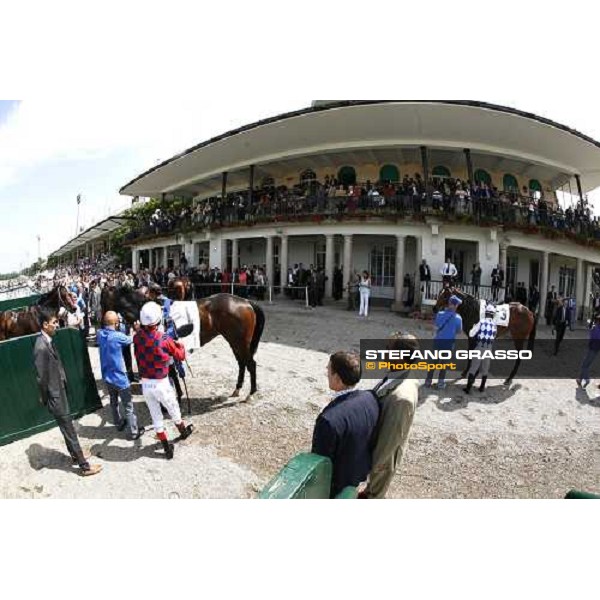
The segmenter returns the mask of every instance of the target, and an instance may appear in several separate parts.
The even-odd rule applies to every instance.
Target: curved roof
[[[123,226],[131,223],[135,221],[134,217],[127,216],[121,215],[110,216],[93,225],[70,240],[58,249],[49,254],[48,258],[57,257],[64,255],[89,242],[93,242],[106,234],[109,234]]]
[[[576,174],[581,175],[583,189],[587,191],[600,186],[600,142],[564,125],[533,114],[506,107],[476,101],[430,100],[330,101],[253,123],[212,138],[189,149],[146,171],[121,188],[120,193],[128,195],[151,196],[184,190],[196,183],[219,177],[223,171],[234,172],[253,164],[258,166],[315,154],[368,149],[425,146],[442,149],[456,149],[469,148],[475,152],[519,160],[551,170],[564,181]]]

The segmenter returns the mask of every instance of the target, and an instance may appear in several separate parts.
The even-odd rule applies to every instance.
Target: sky
[[[208,138],[259,119],[308,106],[314,99],[473,99],[513,107],[555,120],[600,140],[600,115],[595,88],[598,16],[589,4],[571,0],[569,26],[577,27],[577,39],[565,35],[564,4],[550,1],[543,5],[504,0],[501,11],[488,10],[476,0],[430,1],[424,7],[372,0],[367,9],[374,25],[382,14],[389,28],[370,30],[377,42],[360,43],[362,23],[355,18],[366,10],[364,3],[347,0],[341,13],[338,4],[305,0],[300,11],[279,2],[231,3],[172,3],[146,2],[87,4],[59,0],[38,5],[35,19],[30,19],[27,2],[4,8],[0,48],[0,106],[0,273],[22,267],[38,258],[37,235],[41,237],[42,257],[66,243],[76,233],[78,193],[82,196],[78,225],[85,227],[128,206],[131,199],[118,195],[119,188],[148,168]],[[357,32],[346,44],[337,44],[348,32]],[[597,191],[589,196],[595,206],[600,198]],[[24,29],[29,43],[22,44]]]

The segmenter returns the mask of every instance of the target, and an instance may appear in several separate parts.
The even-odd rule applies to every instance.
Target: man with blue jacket
[[[462,317],[457,312],[458,307],[462,304],[462,300],[456,295],[452,295],[449,299],[447,308],[438,312],[435,319],[436,333],[434,340],[434,350],[454,350],[457,335],[462,331]],[[441,369],[439,375],[438,380],[437,389],[441,390],[445,388],[445,377],[446,369]],[[425,387],[431,387],[434,374],[434,371],[428,371],[425,383]]]
[[[132,344],[133,338],[117,330],[119,323],[119,318],[116,312],[108,311],[104,317],[104,328],[97,332],[97,341],[100,352],[100,360],[103,379],[108,389],[114,424],[120,432],[127,428],[128,439],[137,440],[145,431],[143,427],[139,429],[133,404],[129,378],[128,378],[122,350]],[[133,326],[136,331],[140,327],[137,323]]]

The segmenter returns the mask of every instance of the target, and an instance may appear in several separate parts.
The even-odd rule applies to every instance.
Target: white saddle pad
[[[191,334],[178,340],[185,346],[187,352],[201,347],[200,342],[201,324],[198,307],[196,301],[175,301],[171,304],[170,315],[177,329],[184,325],[191,323],[193,324],[193,330]]]
[[[510,318],[510,304],[501,304],[496,306],[496,312],[494,318],[494,322],[497,326],[508,327],[509,322]],[[486,304],[485,300],[480,300],[480,320],[485,319],[485,310]]]

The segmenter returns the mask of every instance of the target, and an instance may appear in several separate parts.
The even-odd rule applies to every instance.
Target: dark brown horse
[[[35,305],[16,311],[11,310],[0,313],[0,341],[6,340],[22,336],[36,333],[40,331],[39,318],[39,309],[42,307],[51,309],[57,312],[63,307],[69,312],[73,312],[77,309],[75,302],[71,297],[66,287],[61,285],[56,287],[49,292],[41,296]]]
[[[520,351],[527,345],[527,350],[533,350],[537,324],[537,318],[527,307],[517,302],[509,303],[510,314],[508,327],[498,327],[498,338],[509,334],[513,340],[515,348]],[[462,318],[463,330],[468,337],[472,328],[480,319],[480,304],[479,300],[457,288],[451,287],[444,287],[439,295],[434,309],[434,313],[446,307],[451,296],[455,295],[462,300],[462,304],[458,307],[457,312]],[[504,381],[504,385],[509,386],[518,371],[521,359],[517,358],[514,366],[508,378]],[[469,337],[469,349],[473,349],[477,341]],[[470,361],[461,376],[464,377],[470,367]]]
[[[250,375],[251,383],[250,396],[257,391],[255,354],[264,328],[265,318],[262,308],[256,303],[230,294],[220,293],[197,302],[201,324],[200,341],[203,346],[219,335],[223,336],[230,346],[238,363],[239,373],[235,391],[231,397],[238,397],[243,384],[246,368]],[[139,319],[140,309],[148,299],[141,291],[124,288],[105,288],[102,292],[101,300],[103,312],[114,310],[121,313],[130,324]]]
[[[186,276],[174,278],[169,284],[167,290],[167,296],[173,300],[191,300],[193,287],[190,278]]]

